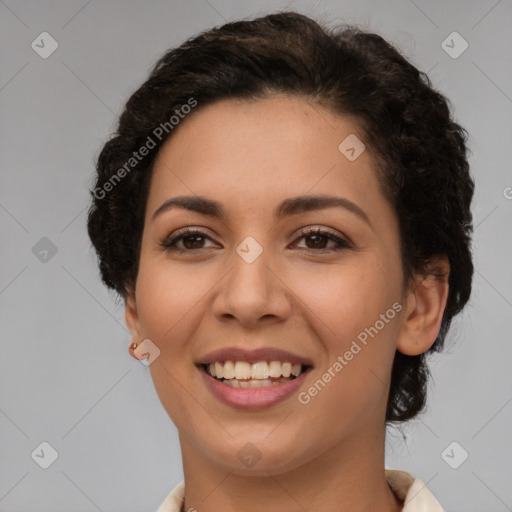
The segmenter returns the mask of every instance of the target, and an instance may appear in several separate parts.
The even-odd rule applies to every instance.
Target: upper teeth
[[[260,361],[252,364],[244,361],[226,361],[225,363],[217,362],[208,364],[208,373],[214,377],[221,379],[239,379],[243,380],[252,379],[261,379],[285,377],[296,376],[300,375],[302,368],[301,364],[293,364],[289,362],[272,361],[268,363],[264,361]]]

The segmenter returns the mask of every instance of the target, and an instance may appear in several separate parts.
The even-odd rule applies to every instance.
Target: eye
[[[300,234],[298,240],[305,239],[306,243],[306,247],[297,247],[301,249],[310,250],[314,252],[329,252],[352,248],[352,245],[347,241],[328,231],[317,228],[306,228]],[[196,250],[207,249],[204,245],[207,240],[211,240],[207,234],[199,229],[195,228],[185,228],[163,241],[160,245],[167,250],[182,252],[191,252]],[[325,246],[330,243],[331,247]]]
[[[172,250],[184,252],[189,252],[193,250],[208,248],[203,246],[205,240],[210,238],[202,231],[196,228],[186,228],[161,243],[161,246],[168,250]],[[182,246],[178,245],[182,242]]]
[[[305,239],[306,243],[305,249],[312,250],[315,252],[325,252],[338,251],[344,249],[349,249],[353,246],[347,241],[328,231],[317,228],[307,228],[301,232],[301,236],[297,240]],[[327,243],[331,243],[331,247],[325,247]],[[307,241],[307,240],[309,240],[309,246]],[[302,249],[305,247],[298,247]]]

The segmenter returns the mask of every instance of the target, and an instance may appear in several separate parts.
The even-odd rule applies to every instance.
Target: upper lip
[[[197,365],[228,361],[244,361],[252,364],[261,361],[272,361],[289,362],[293,364],[299,364],[308,366],[312,366],[312,360],[298,355],[291,352],[271,347],[264,347],[250,350],[245,348],[237,347],[230,347],[221,349],[211,352],[197,360]]]

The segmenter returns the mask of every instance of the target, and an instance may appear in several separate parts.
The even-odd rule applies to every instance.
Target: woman
[[[379,36],[350,27],[328,30],[302,14],[286,12],[229,24],[197,35],[161,58],[144,84],[129,98],[116,132],[100,153],[87,229],[97,252],[103,281],[124,298],[127,324],[131,332],[130,354],[148,364],[159,399],[178,429],[185,478],[163,502],[158,512],[259,510],[390,511],[443,511],[422,481],[404,472],[384,470],[385,424],[407,421],[424,408],[428,375],[425,354],[441,349],[452,318],[464,307],[470,295],[473,269],[470,250],[472,182],[466,156],[466,133],[450,116],[447,100],[432,88],[428,79]]]

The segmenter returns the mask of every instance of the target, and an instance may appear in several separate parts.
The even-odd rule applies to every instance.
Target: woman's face
[[[225,100],[198,109],[182,122],[158,154],[149,191],[135,298],[127,304],[127,321],[138,340],[149,339],[161,352],[149,367],[159,398],[179,430],[184,456],[243,474],[276,474],[293,469],[323,454],[370,448],[382,441],[390,373],[398,336],[403,322],[403,286],[397,215],[379,188],[374,162],[369,151],[356,144],[363,134],[355,121],[300,99],[280,95],[254,102]],[[254,388],[240,388],[217,381],[200,364],[213,360],[223,363],[231,359],[239,376],[248,376],[255,361],[303,363],[306,370],[296,380]],[[166,203],[177,196],[216,203],[224,215],[219,217],[211,206],[198,211]],[[315,196],[339,198],[338,204],[323,204],[322,200],[299,203],[293,200]],[[273,363],[268,370],[286,375],[290,366]],[[200,232],[173,241],[186,227]],[[253,377],[266,375],[265,365],[255,365]],[[234,369],[229,363],[222,368],[224,377],[231,377]]]

